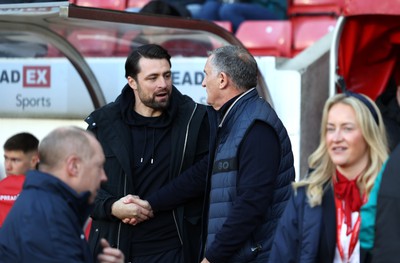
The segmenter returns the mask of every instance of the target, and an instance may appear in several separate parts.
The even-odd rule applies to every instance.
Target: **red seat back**
[[[291,0],[289,2],[288,13],[290,16],[297,15],[308,15],[312,14],[331,15],[339,16],[341,14],[344,4],[344,0]]]
[[[267,20],[259,21],[254,21],[248,20],[241,23],[235,35],[250,52],[251,53],[256,56],[269,56],[290,57],[291,49],[291,30],[292,30],[290,21],[285,20],[277,21],[276,20],[272,21]]]
[[[300,16],[291,18],[293,29],[293,50],[297,53],[312,45],[318,40],[333,30],[336,24],[337,20],[335,17],[329,16]]]
[[[149,2],[152,0],[127,0],[127,3],[126,8],[132,11],[137,11],[135,12],[141,11],[139,10]]]
[[[79,6],[83,6],[100,8],[107,9],[121,10],[125,10],[126,6],[126,0],[75,0],[75,4]]]

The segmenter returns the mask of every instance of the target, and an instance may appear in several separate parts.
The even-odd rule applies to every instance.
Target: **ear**
[[[135,79],[130,76],[127,77],[127,78],[129,86],[130,86],[132,90],[136,90],[137,88],[137,84]]]
[[[222,89],[220,90],[227,88],[230,80],[228,76],[225,72],[220,72],[218,77],[219,85],[219,89]]]
[[[30,166],[32,167],[36,167],[40,160],[39,159],[38,153],[36,153],[32,155],[30,162]]]
[[[80,158],[75,155],[71,155],[67,157],[66,164],[66,169],[68,173],[69,176],[74,177],[78,176],[79,172]]]

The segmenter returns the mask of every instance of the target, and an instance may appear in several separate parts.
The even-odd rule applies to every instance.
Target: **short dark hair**
[[[155,44],[149,44],[143,45],[138,47],[134,49],[128,57],[125,64],[125,79],[129,76],[137,80],[137,75],[140,71],[139,65],[139,61],[142,57],[152,59],[166,59],[171,67],[171,63],[170,60],[171,56],[169,55],[168,51],[159,45]]]
[[[38,150],[39,140],[33,135],[29,133],[25,132],[21,133],[19,133],[12,136],[8,139],[6,141],[3,147],[5,149],[3,150],[12,151],[18,151],[20,150],[26,153]]]

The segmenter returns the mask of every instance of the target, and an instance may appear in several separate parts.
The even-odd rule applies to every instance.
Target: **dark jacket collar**
[[[76,214],[80,221],[83,226],[90,214],[92,207],[88,202],[90,196],[90,192],[79,194],[73,189],[62,181],[56,177],[46,173],[35,170],[30,170],[27,174],[23,189],[32,189],[36,188],[46,192],[50,192],[56,195],[58,195],[66,201]]]
[[[223,125],[224,121],[227,117],[228,116],[230,111],[236,107],[236,105],[245,100],[247,99],[245,98],[251,97],[257,92],[254,87],[234,97],[225,103],[217,112],[217,118],[219,126],[220,127]]]
[[[241,94],[238,95],[232,98],[223,105],[217,112],[218,122],[222,122],[221,121],[231,105],[232,105]]]

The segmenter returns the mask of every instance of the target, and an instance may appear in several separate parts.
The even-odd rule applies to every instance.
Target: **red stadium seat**
[[[229,32],[232,32],[232,23],[229,21],[212,21],[216,24],[220,26]]]
[[[80,52],[86,56],[94,56],[105,57],[112,56],[116,49],[116,43],[117,35],[116,31],[112,30],[85,29],[84,29],[75,30],[66,37]]]
[[[126,0],[75,0],[76,3],[75,4],[79,6],[93,7],[105,9],[121,10],[125,10],[126,6]]]
[[[344,0],[293,0],[291,1],[293,5],[306,5],[310,6],[315,5],[342,5],[344,2]]]
[[[289,3],[288,12],[289,16],[298,15],[317,14],[328,15],[326,14],[338,16],[341,14],[344,4],[344,0],[290,0]]]
[[[298,53],[310,46],[322,37],[334,29],[337,19],[331,16],[301,16],[297,17],[293,17],[291,18],[293,30],[293,49],[295,53]]]
[[[127,3],[126,8],[133,11],[138,11],[149,2],[152,0],[127,0]]]
[[[254,21],[248,20],[241,23],[235,35],[250,52],[255,56],[267,56],[290,57],[291,49],[291,22],[286,20],[275,21],[264,20],[262,21]]]

